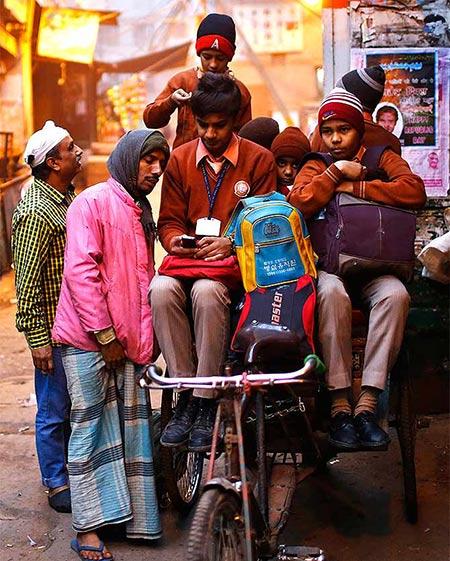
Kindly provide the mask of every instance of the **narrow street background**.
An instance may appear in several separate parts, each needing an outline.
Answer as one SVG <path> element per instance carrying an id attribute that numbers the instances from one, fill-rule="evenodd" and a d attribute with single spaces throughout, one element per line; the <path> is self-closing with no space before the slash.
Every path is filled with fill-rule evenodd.
<path id="1" fill-rule="evenodd" d="M 400 452 L 395 436 L 388 452 L 376 454 L 351 454 L 342 456 L 330 468 L 328 474 L 312 477 L 302 483 L 296 494 L 290 518 L 283 536 L 284 543 L 318 545 L 328 553 L 327 561 L 447 561 L 449 553 L 449 430 L 448 415 L 429 417 L 431 425 L 417 433 L 417 468 L 420 512 L 418 525 L 412 526 L 405 521 L 403 514 Z M 40 484 L 34 441 L 34 423 L 35 407 L 29 403 L 30 394 L 34 393 L 31 359 L 24 339 L 14 328 L 15 305 L 11 301 L 14 296 L 11 275 L 5 275 L 0 281 L 0 330 L 2 343 L 0 353 L 0 561 L 69 561 L 77 558 L 69 548 L 69 541 L 73 537 L 70 515 L 58 514 L 48 507 L 47 498 Z M 185 559 L 190 517 L 183 519 L 171 510 L 163 512 L 164 537 L 160 543 L 148 546 L 119 540 L 113 535 L 106 538 L 117 561 L 151 561 L 164 558 L 176 561 Z"/>

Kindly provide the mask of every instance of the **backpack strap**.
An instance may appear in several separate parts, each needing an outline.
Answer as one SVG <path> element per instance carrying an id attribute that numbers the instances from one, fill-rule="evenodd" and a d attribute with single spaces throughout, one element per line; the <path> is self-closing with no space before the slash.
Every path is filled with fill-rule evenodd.
<path id="1" fill-rule="evenodd" d="M 298 169 L 301 169 L 306 163 L 307 162 L 311 160 L 321 160 L 328 168 L 334 161 L 331 155 L 331 154 L 324 152 L 310 152 L 305 155 L 301 161 L 300 168 Z"/>
<path id="2" fill-rule="evenodd" d="M 374 169 L 379 168 L 380 161 L 383 154 L 386 149 L 391 148 L 387 145 L 381 145 L 379 146 L 373 146 L 367 147 L 362 159 L 361 163 L 369 169 Z"/>
<path id="3" fill-rule="evenodd" d="M 380 166 L 380 161 L 385 151 L 391 147 L 387 145 L 382 145 L 378 146 L 373 146 L 367 147 L 365 152 L 360 163 L 367 168 L 366 180 L 368 181 L 377 179 L 383 181 L 389 181 L 387 174 Z"/>

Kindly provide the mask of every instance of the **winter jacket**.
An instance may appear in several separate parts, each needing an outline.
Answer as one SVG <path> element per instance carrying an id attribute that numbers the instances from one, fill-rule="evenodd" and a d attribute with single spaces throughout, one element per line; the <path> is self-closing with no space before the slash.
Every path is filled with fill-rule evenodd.
<path id="1" fill-rule="evenodd" d="M 322 160 L 308 160 L 297 175 L 292 189 L 288 197 L 288 201 L 302 212 L 306 218 L 310 218 L 329 203 L 339 187 L 345 187 L 347 191 L 359 198 L 408 209 L 420 209 L 425 205 L 426 199 L 425 187 L 421 178 L 412 172 L 407 162 L 390 149 L 386 149 L 382 155 L 379 164 L 380 169 L 384 170 L 389 180 L 384 182 L 380 179 L 351 181 L 345 178 L 341 171 L 333 163 L 328 168 Z M 353 160 L 360 162 L 366 147 L 362 146 Z"/>
<path id="2" fill-rule="evenodd" d="M 107 181 L 89 188 L 77 196 L 67 215 L 67 239 L 62 287 L 52 334 L 55 341 L 88 351 L 99 351 L 99 346 L 93 333 L 112 326 L 128 358 L 138 364 L 147 364 L 152 358 L 153 334 L 150 307 L 147 298 L 148 289 L 154 273 L 153 249 L 146 240 L 140 219 L 141 210 L 121 185 L 110 177 Z"/>

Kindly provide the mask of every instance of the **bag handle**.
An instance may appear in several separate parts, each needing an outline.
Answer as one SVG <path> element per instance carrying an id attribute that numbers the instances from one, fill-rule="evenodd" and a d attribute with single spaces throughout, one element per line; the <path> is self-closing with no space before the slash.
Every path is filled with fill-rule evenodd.
<path id="1" fill-rule="evenodd" d="M 267 202 L 280 200 L 281 201 L 286 201 L 286 197 L 280 193 L 274 191 L 259 195 L 255 195 L 251 197 L 247 197 L 240 200 L 235 207 L 228 223 L 225 228 L 223 235 L 226 236 L 232 236 L 235 231 L 238 218 L 241 212 L 245 209 L 256 204 Z"/>

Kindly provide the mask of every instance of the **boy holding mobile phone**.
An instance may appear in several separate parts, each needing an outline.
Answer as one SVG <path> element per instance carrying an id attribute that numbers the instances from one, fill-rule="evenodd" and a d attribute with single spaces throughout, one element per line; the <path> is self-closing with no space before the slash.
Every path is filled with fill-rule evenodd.
<path id="1" fill-rule="evenodd" d="M 241 93 L 235 81 L 223 74 L 205 73 L 192 97 L 191 106 L 197 122 L 198 138 L 174 150 L 164 176 L 158 230 L 162 245 L 170 255 L 214 262 L 229 257 L 233 251 L 231 240 L 222 234 L 237 203 L 242 198 L 276 190 L 276 175 L 273 157 L 269 151 L 237 136 L 234 132 L 241 105 Z M 171 376 L 208 376 L 221 374 L 229 337 L 229 290 L 223 283 L 207 278 L 185 281 L 168 276 L 160 275 L 153 279 L 150 290 L 150 297 L 155 332 Z M 214 394 L 209 390 L 196 390 L 193 395 L 190 391 L 181 392 L 173 417 L 164 430 L 161 439 L 162 445 L 175 447 L 187 442 L 191 451 L 208 451 L 211 445 L 215 408 Z M 192 307 L 193 327 L 198 364 L 194 363 L 192 355 L 192 333 L 188 310 Z M 196 248 L 186 247 L 186 235 L 197 238 Z"/>

